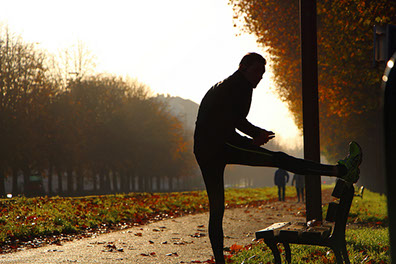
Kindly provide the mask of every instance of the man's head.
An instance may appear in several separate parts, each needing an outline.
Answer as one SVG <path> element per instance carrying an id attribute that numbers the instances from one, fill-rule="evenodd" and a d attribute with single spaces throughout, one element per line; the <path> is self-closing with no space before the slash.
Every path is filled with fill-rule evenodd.
<path id="1" fill-rule="evenodd" d="M 247 53 L 242 59 L 239 65 L 239 69 L 245 77 L 253 86 L 255 88 L 261 80 L 264 73 L 265 73 L 265 69 L 266 61 L 262 56 L 256 53 Z"/>

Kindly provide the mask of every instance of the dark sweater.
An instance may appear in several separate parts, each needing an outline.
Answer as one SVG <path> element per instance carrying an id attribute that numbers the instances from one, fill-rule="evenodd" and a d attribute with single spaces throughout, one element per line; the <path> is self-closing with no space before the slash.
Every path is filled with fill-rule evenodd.
<path id="1" fill-rule="evenodd" d="M 211 87 L 204 97 L 200 105 L 196 122 L 196 126 L 194 136 L 194 149 L 195 153 L 208 155 L 221 154 L 223 147 L 226 142 L 237 144 L 243 139 L 246 143 L 247 138 L 239 135 L 235 130 L 236 129 L 252 137 L 256 137 L 260 133 L 261 129 L 251 124 L 246 118 L 250 109 L 253 89 L 252 85 L 248 81 L 238 70 L 233 75 Z"/>

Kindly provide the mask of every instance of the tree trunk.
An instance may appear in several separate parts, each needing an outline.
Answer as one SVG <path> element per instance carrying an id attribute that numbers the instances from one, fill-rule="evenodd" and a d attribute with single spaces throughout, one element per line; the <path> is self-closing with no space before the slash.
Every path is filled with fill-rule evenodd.
<path id="1" fill-rule="evenodd" d="M 27 193 L 27 186 L 29 185 L 30 181 L 30 176 L 31 172 L 29 167 L 27 166 L 26 165 L 23 169 L 24 185 L 24 192 L 22 192 L 26 195 L 29 195 L 29 193 Z"/>
<path id="2" fill-rule="evenodd" d="M 82 169 L 80 168 L 78 168 L 77 171 L 77 176 L 76 174 L 77 180 L 77 192 L 80 194 L 78 195 L 83 195 L 84 189 L 84 174 Z"/>
<path id="3" fill-rule="evenodd" d="M 48 176 L 48 195 L 52 195 L 52 184 L 53 180 L 52 182 L 53 172 L 53 166 L 50 162 Z"/>
<path id="4" fill-rule="evenodd" d="M 174 190 L 174 184 L 173 177 L 169 177 L 168 180 L 169 178 L 169 188 L 172 193 Z"/>
<path id="5" fill-rule="evenodd" d="M 0 197 L 5 196 L 6 196 L 5 189 L 5 178 L 4 173 L 2 169 L 0 169 Z"/>
<path id="6" fill-rule="evenodd" d="M 69 195 L 73 193 L 73 172 L 71 168 L 68 168 L 67 171 L 67 192 Z"/>
<path id="7" fill-rule="evenodd" d="M 99 173 L 99 181 L 100 185 L 99 188 L 102 193 L 104 193 L 105 189 L 105 174 L 103 169 L 101 169 Z"/>
<path id="8" fill-rule="evenodd" d="M 125 170 L 122 170 L 121 179 L 121 189 L 123 193 L 128 193 L 129 191 L 129 182 L 128 177 L 127 170 L 123 169 Z"/>
<path id="9" fill-rule="evenodd" d="M 103 186 L 101 186 L 101 187 L 103 194 L 109 194 L 111 192 L 110 179 L 110 171 L 103 170 Z"/>
<path id="10" fill-rule="evenodd" d="M 138 179 L 138 192 L 143 192 L 145 191 L 144 186 L 144 178 L 142 174 L 140 173 L 139 172 Z"/>
<path id="11" fill-rule="evenodd" d="M 131 186 L 132 180 L 132 175 L 129 170 L 127 170 L 125 175 L 126 179 L 127 192 L 129 192 L 127 193 L 131 192 L 132 188 Z"/>
<path id="12" fill-rule="evenodd" d="M 13 196 L 15 196 L 19 194 L 18 185 L 18 169 L 14 167 L 13 169 L 12 167 L 12 192 Z"/>
<path id="13" fill-rule="evenodd" d="M 27 195 L 29 195 L 26 192 L 28 184 L 29 184 L 29 179 L 30 173 L 31 173 L 29 168 L 27 166 L 23 168 L 24 185 L 24 194 Z"/>
<path id="14" fill-rule="evenodd" d="M 117 193 L 118 189 L 117 179 L 118 173 L 113 170 L 112 175 L 112 179 L 113 193 Z"/>
<path id="15" fill-rule="evenodd" d="M 151 183 L 151 179 L 146 175 L 144 178 L 145 190 L 145 192 L 151 192 L 151 185 L 150 187 Z"/>
<path id="16" fill-rule="evenodd" d="M 58 183 L 58 194 L 62 194 L 63 192 L 63 172 L 58 168 L 57 167 Z"/>
<path id="17" fill-rule="evenodd" d="M 136 180 L 135 174 L 133 170 L 130 170 L 129 173 L 128 177 L 130 182 L 129 188 L 130 186 L 130 191 L 133 192 L 136 190 L 136 185 L 135 178 Z"/>
<path id="18" fill-rule="evenodd" d="M 93 180 L 93 190 L 95 194 L 96 194 L 98 190 L 98 185 L 97 187 L 98 181 L 97 177 L 98 175 L 98 174 L 96 170 L 94 170 L 93 173 L 92 178 L 93 176 L 92 182 Z"/>

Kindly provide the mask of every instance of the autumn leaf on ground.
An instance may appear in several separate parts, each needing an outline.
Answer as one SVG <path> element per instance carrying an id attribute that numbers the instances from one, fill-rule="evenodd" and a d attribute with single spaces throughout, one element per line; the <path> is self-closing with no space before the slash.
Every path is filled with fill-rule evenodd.
<path id="1" fill-rule="evenodd" d="M 201 233 L 196 233 L 193 235 L 189 235 L 192 237 L 198 238 L 206 236 L 205 234 Z"/>
<path id="2" fill-rule="evenodd" d="M 243 248 L 243 246 L 241 245 L 233 244 L 230 248 L 230 252 L 234 254 L 242 250 Z"/>
<path id="3" fill-rule="evenodd" d="M 165 255 L 167 256 L 177 256 L 175 257 L 179 256 L 177 252 L 172 252 L 174 253 L 169 253 Z"/>

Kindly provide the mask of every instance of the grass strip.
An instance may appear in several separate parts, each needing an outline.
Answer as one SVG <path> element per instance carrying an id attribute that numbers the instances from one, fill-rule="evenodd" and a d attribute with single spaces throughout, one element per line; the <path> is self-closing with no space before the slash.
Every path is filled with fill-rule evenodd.
<path id="1" fill-rule="evenodd" d="M 126 227 L 145 223 L 150 220 L 157 220 L 193 213 L 208 211 L 208 203 L 206 191 L 194 191 L 192 192 L 164 193 L 137 193 L 69 198 L 71 197 L 42 197 L 30 198 L 20 197 L 0 200 L 0 246 L 8 245 L 12 248 L 20 247 L 20 242 L 29 241 L 40 238 L 72 234 L 81 234 L 103 230 Z M 264 202 L 274 198 L 276 194 L 275 188 L 260 188 L 256 189 L 226 189 L 226 201 L 227 207 L 233 207 Z"/>

